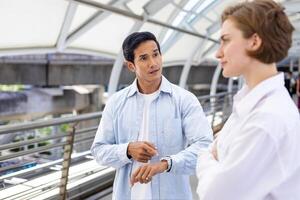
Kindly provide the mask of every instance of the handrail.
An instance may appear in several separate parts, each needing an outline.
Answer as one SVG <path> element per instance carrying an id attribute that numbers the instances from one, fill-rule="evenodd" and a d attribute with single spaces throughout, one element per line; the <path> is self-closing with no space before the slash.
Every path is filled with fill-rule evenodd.
<path id="1" fill-rule="evenodd" d="M 68 134 L 61 134 L 54 136 L 50 136 L 28 140 L 26 141 L 16 142 L 12 144 L 8 144 L 0 145 L 0 150 L 12 149 L 12 148 L 54 139 L 61 139 L 65 138 L 65 141 L 60 142 L 56 143 L 51 143 L 45 146 L 31 149 L 10 154 L 0 156 L 0 161 L 3 161 L 27 155 L 40 152 L 51 149 L 59 147 L 63 147 L 63 156 L 61 174 L 60 182 L 59 187 L 59 191 L 60 199 L 65 200 L 68 192 L 67 187 L 69 176 L 69 170 L 71 163 L 72 158 L 71 156 L 74 143 L 80 143 L 80 142 L 92 140 L 94 136 L 85 136 L 81 138 L 74 140 L 76 134 L 88 133 L 94 131 L 96 131 L 97 127 L 93 127 L 85 128 L 80 130 L 76 130 L 76 127 L 79 122 L 93 119 L 97 119 L 102 116 L 102 112 L 95 112 L 97 113 L 92 113 L 76 116 L 52 119 L 49 120 L 23 123 L 20 124 L 8 125 L 0 127 L 0 134 L 7 134 L 21 131 L 25 131 L 39 128 L 59 125 L 64 124 L 71 123 L 72 130 L 68 130 Z"/>
<path id="2" fill-rule="evenodd" d="M 0 145 L 0 151 L 2 150 L 15 148 L 18 147 L 31 144 L 41 142 L 48 140 L 60 138 L 65 137 L 69 134 L 60 134 L 58 135 L 51 136 L 38 138 L 36 139 L 32 139 L 24 141 L 12 143 L 8 144 Z"/>
<path id="3" fill-rule="evenodd" d="M 227 96 L 232 95 L 235 93 L 233 92 L 220 92 L 222 93 L 218 93 L 214 95 L 205 95 L 197 97 L 199 101 L 200 100 L 206 100 L 207 99 L 208 100 L 212 98 L 219 97 Z"/>
<path id="4" fill-rule="evenodd" d="M 212 116 L 211 121 L 211 125 L 214 129 L 215 126 L 222 127 L 222 124 L 226 121 L 229 116 L 230 115 L 233 102 L 233 98 L 234 92 L 223 92 L 213 95 L 208 95 L 197 97 L 201 104 L 204 111 L 206 115 L 208 115 Z"/>
<path id="5" fill-rule="evenodd" d="M 66 142 L 59 142 L 61 143 L 52 144 L 41 147 L 36 148 L 24 151 L 17 152 L 17 153 L 10 154 L 8 155 L 0 156 L 0 161 L 2 161 L 10 159 L 17 157 L 26 155 L 30 154 L 44 151 L 50 149 L 62 146 L 68 143 Z"/>
<path id="6" fill-rule="evenodd" d="M 39 121 L 22 123 L 18 124 L 0 126 L 0 135 L 3 134 L 16 132 L 45 127 L 50 126 L 59 125 L 67 123 L 72 123 L 87 120 L 94 119 L 102 116 L 102 112 L 93 112 L 95 113 L 84 114 L 76 116 L 66 117 L 60 118 L 56 118 L 48 120 Z M 228 96 L 234 94 L 231 92 L 222 92 L 214 95 L 206 95 L 198 97 L 197 96 L 198 100 L 208 100 L 212 98 L 219 97 Z"/>
<path id="7" fill-rule="evenodd" d="M 72 123 L 87 120 L 94 119 L 102 116 L 102 112 L 94 112 L 96 113 L 92 113 L 75 116 L 59 118 L 56 118 L 48 120 L 39 121 L 22 123 L 13 125 L 10 125 L 0 126 L 0 135 L 3 134 L 17 132 L 22 131 L 39 128 L 50 126 L 59 125 L 67 123 Z"/>
<path id="8" fill-rule="evenodd" d="M 97 112 L 75 116 L 68 117 L 58 118 L 42 121 L 29 122 L 25 123 L 9 125 L 4 126 L 0 126 L 0 135 L 4 134 L 33 129 L 51 126 L 63 124 L 68 123 L 73 123 L 93 119 L 100 118 L 103 112 Z M 208 103 L 210 110 L 205 110 L 206 114 L 213 114 L 212 125 L 214 124 L 215 114 L 218 110 L 220 110 L 225 106 L 214 104 L 216 103 L 220 104 L 225 102 L 217 102 L 218 97 L 220 99 L 224 98 L 228 96 L 232 96 L 234 94 L 231 92 L 222 92 L 215 95 L 206 95 L 197 97 L 199 101 L 209 100 L 214 99 L 215 103 Z M 0 145 L 0 150 L 16 148 L 22 146 L 52 139 L 60 138 L 68 136 L 66 134 L 62 134 L 60 135 L 50 136 L 41 138 L 18 142 L 10 144 Z M 79 134 L 87 132 L 95 131 L 97 130 L 97 126 L 91 127 L 79 130 L 76 130 L 75 134 Z M 90 139 L 90 138 L 82 139 L 74 141 L 78 142 Z M 48 145 L 43 148 L 47 151 L 47 147 L 54 148 Z M 206 108 L 205 101 L 202 106 Z M 3 160 L 3 156 L 0 156 L 0 160 Z M 10 156 L 6 156 L 5 158 L 10 158 Z"/>
<path id="9" fill-rule="evenodd" d="M 23 175 L 33 171 L 42 169 L 62 162 L 63 167 L 60 188 L 62 192 L 61 194 L 66 195 L 67 191 L 65 186 L 69 180 L 66 180 L 71 161 L 71 155 L 73 144 L 88 141 L 92 141 L 95 136 L 89 135 L 84 135 L 74 140 L 75 135 L 86 133 L 96 132 L 98 127 L 96 126 L 79 129 L 78 130 L 76 125 L 78 122 L 95 119 L 100 119 L 102 115 L 102 112 L 96 112 L 94 113 L 84 114 L 76 116 L 58 118 L 47 120 L 8 125 L 0 126 L 0 135 L 13 133 L 23 131 L 32 130 L 34 129 L 70 123 L 73 130 L 68 133 L 61 133 L 58 135 L 53 135 L 45 137 L 37 138 L 24 141 L 1 145 L 0 146 L 0 151 L 19 147 L 31 144 L 55 139 L 66 138 L 67 141 L 61 140 L 57 143 L 51 143 L 45 146 L 35 148 L 15 153 L 0 156 L 0 161 L 18 157 L 59 147 L 64 147 L 64 157 L 58 161 L 51 162 L 51 165 L 42 164 L 43 167 L 40 166 L 36 167 L 32 167 L 32 171 L 24 170 L 24 173 L 19 172 L 13 173 L 16 175 L 8 174 L 0 177 L 0 182 L 5 179 Z M 229 115 L 232 104 L 232 100 L 233 92 L 223 92 L 215 95 L 208 95 L 197 97 L 201 103 L 204 111 L 212 117 L 212 126 L 215 125 L 216 118 L 221 118 L 221 122 L 224 122 Z M 65 199 L 65 196 L 61 196 L 61 199 Z"/>
<path id="10" fill-rule="evenodd" d="M 23 175 L 27 175 L 27 174 L 32 172 L 36 170 L 41 170 L 43 168 L 49 168 L 58 164 L 62 162 L 63 160 L 64 159 L 59 159 L 57 160 L 41 164 L 21 171 L 16 172 L 12 174 L 8 174 L 1 176 L 0 177 L 0 182 L 4 180 L 5 179 L 11 178 L 15 176 Z M 76 154 L 72 154 L 72 159 L 81 159 L 81 158 L 86 156 L 90 154 L 90 151 L 85 151 L 87 152 L 84 152 Z"/>
<path id="11" fill-rule="evenodd" d="M 60 135 L 56 135 L 45 137 L 43 137 L 35 139 L 25 140 L 27 141 L 16 142 L 8 144 L 0 145 L 0 151 L 3 150 L 7 149 L 18 148 L 18 147 L 31 144 L 46 141 L 48 140 L 62 138 L 68 136 L 68 134 L 58 134 Z M 88 128 L 77 130 L 75 133 L 76 135 L 84 133 L 92 132 L 97 130 L 97 127 L 90 127 L 92 128 Z M 82 141 L 80 140 L 75 140 L 75 142 Z M 0 159 L 1 161 L 1 156 Z"/>

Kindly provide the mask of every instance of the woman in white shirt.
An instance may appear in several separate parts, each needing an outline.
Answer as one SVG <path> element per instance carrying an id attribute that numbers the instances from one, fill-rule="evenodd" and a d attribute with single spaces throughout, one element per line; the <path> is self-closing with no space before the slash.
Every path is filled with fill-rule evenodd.
<path id="1" fill-rule="evenodd" d="M 199 181 L 197 192 L 201 200 L 256 200 L 277 199 L 288 200 L 292 199 L 300 200 L 300 117 L 297 109 L 284 86 L 284 78 L 282 73 L 278 73 L 276 63 L 286 57 L 292 42 L 292 33 L 294 29 L 287 17 L 282 6 L 271 0 L 255 0 L 237 4 L 226 9 L 222 15 L 221 44 L 216 55 L 223 69 L 223 76 L 228 77 L 243 76 L 246 83 L 242 89 L 235 95 L 232 113 L 216 139 L 208 150 L 204 150 L 199 153 L 197 168 L 197 174 Z"/>

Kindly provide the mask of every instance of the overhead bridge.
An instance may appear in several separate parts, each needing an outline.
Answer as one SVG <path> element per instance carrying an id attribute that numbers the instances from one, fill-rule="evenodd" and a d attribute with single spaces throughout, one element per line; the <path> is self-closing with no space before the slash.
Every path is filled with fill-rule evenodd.
<path id="1" fill-rule="evenodd" d="M 114 64 L 113 60 L 90 56 L 57 54 L 50 55 L 52 56 L 42 55 L 23 56 L 5 57 L 0 58 L 0 66 L 1 70 L 0 77 L 0 84 L 20 84 L 40 86 L 78 85 L 91 84 L 103 85 L 108 86 L 112 70 Z M 216 63 L 204 63 L 200 66 L 192 66 L 187 81 L 187 85 L 204 84 L 210 85 L 212 80 L 213 74 L 216 68 Z M 163 67 L 163 73 L 172 83 L 179 84 L 180 77 L 184 65 L 174 65 L 167 67 Z M 123 66 L 119 81 L 119 87 L 123 85 L 129 85 L 135 77 L 135 74 L 129 71 L 126 66 Z M 220 76 L 220 83 L 227 83 L 227 81 Z"/>

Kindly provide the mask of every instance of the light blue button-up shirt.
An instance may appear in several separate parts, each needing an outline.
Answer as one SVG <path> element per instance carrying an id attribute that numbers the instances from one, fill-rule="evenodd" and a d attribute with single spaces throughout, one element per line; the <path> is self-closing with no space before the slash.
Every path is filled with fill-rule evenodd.
<path id="1" fill-rule="evenodd" d="M 212 142 L 212 131 L 206 118 L 199 102 L 193 94 L 169 82 L 166 78 L 162 77 L 162 80 L 158 97 L 154 100 L 150 106 L 149 120 L 149 142 L 152 142 L 158 149 L 158 156 L 153 156 L 150 162 L 159 162 L 160 158 L 167 156 L 172 157 L 172 167 L 170 172 L 157 174 L 149 184 L 152 184 L 152 199 L 192 199 L 192 194 L 189 182 L 189 175 L 195 174 L 197 158 L 197 154 L 201 148 L 206 148 Z M 126 199 L 130 199 L 131 195 L 130 180 L 132 169 L 133 160 L 126 156 L 128 143 L 132 141 L 137 141 L 140 127 L 142 120 L 144 99 L 138 93 L 137 81 L 135 80 L 133 84 L 113 95 L 106 104 L 99 127 L 96 134 L 91 150 L 93 156 L 99 164 L 116 168 L 116 173 L 113 190 L 113 199 L 119 200 Z"/>

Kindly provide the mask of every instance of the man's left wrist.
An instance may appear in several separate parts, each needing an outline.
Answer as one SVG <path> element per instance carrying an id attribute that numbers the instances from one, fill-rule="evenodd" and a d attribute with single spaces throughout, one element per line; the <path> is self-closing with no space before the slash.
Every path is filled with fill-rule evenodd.
<path id="1" fill-rule="evenodd" d="M 162 157 L 160 160 L 161 162 L 166 163 L 166 166 L 168 167 L 164 168 L 164 172 L 170 172 L 170 171 L 172 167 L 172 161 L 171 157 L 167 156 L 166 157 Z"/>
<path id="2" fill-rule="evenodd" d="M 168 168 L 168 164 L 166 160 L 161 160 L 160 163 L 161 161 L 162 171 L 162 172 L 166 172 Z"/>

